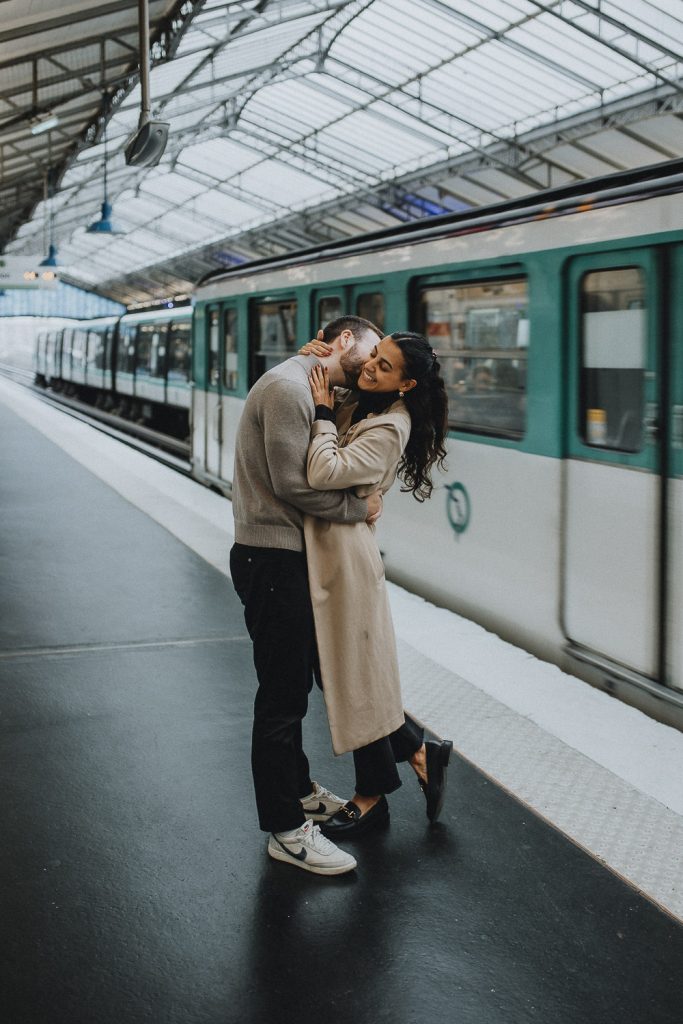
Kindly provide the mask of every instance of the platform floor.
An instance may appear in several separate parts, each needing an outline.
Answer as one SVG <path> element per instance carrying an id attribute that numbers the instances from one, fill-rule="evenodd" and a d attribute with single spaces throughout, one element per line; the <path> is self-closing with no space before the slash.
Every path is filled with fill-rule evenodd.
<path id="1" fill-rule="evenodd" d="M 403 788 L 392 796 L 390 828 L 352 845 L 360 867 L 351 875 L 325 880 L 270 860 L 256 823 L 248 762 L 254 674 L 240 606 L 225 576 L 0 402 L 0 783 L 3 829 L 0 851 L 0 1016 L 10 1024 L 226 1024 L 300 1021 L 321 1014 L 329 1024 L 418 1024 L 426 1019 L 497 1024 L 556 1021 L 560 1024 L 679 1024 L 683 1016 L 683 926 L 471 765 L 455 756 L 443 821 L 428 828 L 421 795 L 408 769 Z M 313 694 L 304 737 L 316 777 L 340 793 L 349 791 L 351 763 L 332 757 L 320 694 Z"/>

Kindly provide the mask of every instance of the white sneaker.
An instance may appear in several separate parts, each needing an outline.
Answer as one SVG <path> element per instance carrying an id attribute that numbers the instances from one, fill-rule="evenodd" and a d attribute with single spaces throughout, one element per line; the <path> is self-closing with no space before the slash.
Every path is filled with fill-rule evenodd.
<path id="1" fill-rule="evenodd" d="M 322 835 L 318 826 L 307 820 L 302 827 L 290 834 L 271 834 L 268 843 L 268 853 L 272 858 L 294 865 L 311 872 L 326 875 L 337 875 L 356 869 L 357 862 L 351 855 L 343 851 Z"/>
<path id="2" fill-rule="evenodd" d="M 313 790 L 309 797 L 302 798 L 301 802 L 307 819 L 314 821 L 326 821 L 339 811 L 347 802 L 316 782 L 313 782 Z"/>

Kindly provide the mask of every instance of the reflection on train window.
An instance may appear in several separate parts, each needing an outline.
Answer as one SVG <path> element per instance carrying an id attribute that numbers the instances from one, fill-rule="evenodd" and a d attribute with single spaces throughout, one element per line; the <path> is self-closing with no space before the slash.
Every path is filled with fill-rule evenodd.
<path id="1" fill-rule="evenodd" d="M 129 324 L 124 325 L 120 325 L 117 352 L 116 368 L 118 372 L 132 374 L 135 368 L 135 327 Z"/>
<path id="2" fill-rule="evenodd" d="M 72 332 L 71 349 L 71 359 L 72 371 L 83 371 L 85 367 L 87 340 L 87 331 L 77 328 Z"/>
<path id="3" fill-rule="evenodd" d="M 324 328 L 328 323 L 342 315 L 342 301 L 340 297 L 336 296 L 328 296 L 320 299 L 318 305 L 318 313 L 317 324 L 315 330 Z"/>
<path id="4" fill-rule="evenodd" d="M 152 323 L 138 325 L 136 363 L 136 377 L 154 377 L 163 378 L 165 374 L 165 359 L 166 351 L 165 342 L 166 326 Z"/>
<path id="5" fill-rule="evenodd" d="M 168 354 L 168 381 L 176 383 L 186 383 L 190 380 L 191 364 L 191 321 L 172 321 L 169 326 L 167 342 Z"/>
<path id="6" fill-rule="evenodd" d="M 465 285 L 448 285 L 424 288 L 420 294 L 421 327 L 437 354 L 449 396 L 449 423 L 451 428 L 517 439 L 524 435 L 526 420 L 526 379 L 529 332 L 527 283 L 525 279 L 510 279 Z"/>
<path id="7" fill-rule="evenodd" d="M 225 309 L 224 314 L 223 336 L 224 340 L 224 359 L 223 382 L 225 389 L 234 390 L 238 388 L 238 361 L 237 338 L 237 311 L 233 309 Z"/>
<path id="8" fill-rule="evenodd" d="M 297 306 L 296 301 L 284 301 L 281 302 L 256 303 L 253 308 L 256 339 L 255 360 L 254 370 L 256 378 L 295 353 L 297 347 L 296 338 L 296 316 Z"/>
<path id="9" fill-rule="evenodd" d="M 385 311 L 384 294 L 377 292 L 364 293 L 357 296 L 356 305 L 356 314 L 372 322 L 382 331 L 384 331 L 385 315 Z"/>
<path id="10" fill-rule="evenodd" d="M 89 332 L 87 352 L 87 362 L 89 371 L 98 370 L 103 370 L 105 363 L 105 346 L 107 334 L 106 329 L 97 331 L 93 330 Z"/>
<path id="11" fill-rule="evenodd" d="M 214 308 L 209 311 L 208 318 L 208 337 L 209 341 L 208 350 L 208 380 L 209 386 L 218 386 L 220 378 L 220 309 Z"/>
<path id="12" fill-rule="evenodd" d="M 636 452 L 643 449 L 643 424 L 645 416 L 645 374 L 647 362 L 645 296 L 645 277 L 641 268 L 631 267 L 590 272 L 583 276 L 581 287 L 581 328 L 582 332 L 581 409 L 580 421 L 583 441 L 591 446 Z"/>

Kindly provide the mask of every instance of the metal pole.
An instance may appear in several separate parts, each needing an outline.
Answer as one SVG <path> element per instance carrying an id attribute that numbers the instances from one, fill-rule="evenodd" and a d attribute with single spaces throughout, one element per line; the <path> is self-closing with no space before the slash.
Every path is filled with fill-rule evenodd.
<path id="1" fill-rule="evenodd" d="M 140 127 L 149 121 L 151 112 L 150 93 L 150 76 L 149 53 L 150 47 L 149 24 L 149 0 L 139 0 L 139 31 L 140 65 L 141 107 L 139 125 Z"/>

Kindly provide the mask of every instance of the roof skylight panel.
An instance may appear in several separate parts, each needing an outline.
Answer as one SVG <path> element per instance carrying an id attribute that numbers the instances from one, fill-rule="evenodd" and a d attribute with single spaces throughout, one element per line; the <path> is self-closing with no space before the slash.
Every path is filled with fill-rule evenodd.
<path id="1" fill-rule="evenodd" d="M 639 66 L 629 59 L 615 52 L 606 45 L 591 38 L 569 24 L 549 15 L 544 15 L 528 24 L 509 33 L 509 38 L 517 40 L 540 53 L 546 52 L 557 57 L 566 64 L 567 68 L 592 79 L 596 74 L 599 80 L 604 80 L 606 84 L 632 76 L 641 70 Z"/>
<path id="2" fill-rule="evenodd" d="M 354 105 L 325 88 L 324 94 L 316 88 L 316 82 L 305 79 L 290 79 L 265 88 L 253 96 L 244 111 L 250 116 L 272 116 L 280 119 L 291 117 L 292 121 L 307 128 L 306 134 L 346 115 L 354 109 Z"/>
<path id="3" fill-rule="evenodd" d="M 255 217 L 263 214 L 263 204 L 259 205 L 249 203 L 247 197 L 243 199 L 227 195 L 214 188 L 197 197 L 193 202 L 191 208 L 214 223 L 216 231 L 220 231 L 221 225 L 231 228 L 251 220 Z"/>
<path id="4" fill-rule="evenodd" d="M 244 172 L 240 177 L 240 186 L 285 208 L 312 198 L 321 192 L 325 186 L 308 175 L 293 169 L 281 161 L 268 160 L 263 163 Z"/>
<path id="5" fill-rule="evenodd" d="M 194 177 L 184 175 L 178 170 L 159 174 L 155 176 L 147 175 L 141 182 L 139 186 L 139 192 L 159 196 L 180 204 L 186 201 L 204 190 L 205 186 L 198 182 Z"/>

